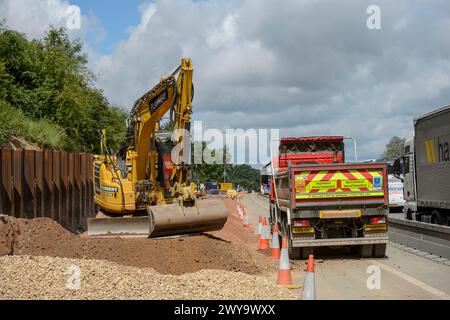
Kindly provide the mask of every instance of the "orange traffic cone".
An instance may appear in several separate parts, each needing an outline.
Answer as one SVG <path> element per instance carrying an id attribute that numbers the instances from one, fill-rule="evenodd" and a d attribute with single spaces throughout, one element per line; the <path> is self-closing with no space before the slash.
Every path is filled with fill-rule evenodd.
<path id="1" fill-rule="evenodd" d="M 244 228 L 248 229 L 250 228 L 249 219 L 247 212 L 244 211 L 243 224 Z"/>
<path id="2" fill-rule="evenodd" d="M 271 253 L 270 255 L 276 259 L 280 259 L 280 253 L 281 255 L 280 249 L 279 236 L 278 232 L 278 228 L 277 224 L 275 224 L 272 237 L 272 246 Z"/>
<path id="3" fill-rule="evenodd" d="M 262 233 L 259 242 L 259 250 L 265 250 L 270 248 L 269 245 L 269 232 L 266 218 L 264 218 L 263 223 L 262 229 Z"/>
<path id="4" fill-rule="evenodd" d="M 262 224 L 262 220 L 261 216 L 259 216 L 258 229 L 258 242 L 261 238 L 263 228 Z"/>
<path id="5" fill-rule="evenodd" d="M 243 209 L 242 205 L 240 205 L 239 210 L 239 218 L 242 222 L 243 218 Z"/>
<path id="6" fill-rule="evenodd" d="M 314 262 L 314 256 L 310 254 L 307 265 L 307 269 L 305 275 L 303 290 L 302 295 L 302 300 L 315 300 L 316 298 L 315 291 L 315 283 Z"/>
<path id="7" fill-rule="evenodd" d="M 277 284 L 281 286 L 291 286 L 292 284 L 292 279 L 291 275 L 289 258 L 288 249 L 288 245 L 287 240 L 284 236 L 282 239 L 282 247 L 280 257 L 278 276 Z"/>

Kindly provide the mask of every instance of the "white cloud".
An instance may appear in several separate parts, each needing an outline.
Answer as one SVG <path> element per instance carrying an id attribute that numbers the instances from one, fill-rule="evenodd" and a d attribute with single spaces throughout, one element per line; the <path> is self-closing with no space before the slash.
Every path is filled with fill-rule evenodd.
<path id="1" fill-rule="evenodd" d="M 67 10 L 69 6 L 68 1 L 52 0 L 40 1 L 15 0 L 11 1 L 0 1 L 0 16 L 6 19 L 8 26 L 25 33 L 31 38 L 41 37 L 45 32 L 50 24 L 57 26 L 65 26 L 68 16 Z"/>
<path id="2" fill-rule="evenodd" d="M 145 32 L 152 16 L 156 13 L 157 10 L 155 6 L 151 3 L 145 3 L 139 6 L 139 10 L 141 14 L 141 20 L 139 25 L 135 28 L 131 28 L 129 32 L 132 36 L 137 37 L 141 34 Z"/>
<path id="3" fill-rule="evenodd" d="M 117 44 L 112 54 L 100 56 L 92 53 L 94 70 L 99 78 L 98 83 L 112 102 L 129 108 L 138 97 L 157 83 L 161 77 L 170 73 L 178 64 L 182 56 L 189 56 L 193 59 L 195 71 L 194 119 L 204 120 L 204 127 L 233 128 L 281 128 L 281 135 L 341 134 L 358 137 L 361 158 L 376 158 L 382 151 L 388 139 L 394 135 L 409 136 L 412 130 L 412 117 L 450 103 L 450 43 L 448 34 L 450 3 L 435 0 L 425 2 L 417 0 L 379 1 L 383 29 L 371 31 L 366 28 L 366 10 L 372 1 L 366 0 L 329 1 L 307 0 L 286 0 L 282 2 L 267 0 L 196 1 L 176 0 L 157 0 L 140 6 L 141 20 L 135 27 L 129 29 L 129 38 Z M 0 0 L 0 9 L 5 9 L 15 25 L 32 34 L 40 33 L 46 23 L 58 23 L 58 14 L 68 2 L 62 0 L 48 1 Z M 30 13 L 21 12 L 24 3 L 29 4 Z"/>
<path id="4" fill-rule="evenodd" d="M 67 28 L 70 39 L 84 39 L 88 33 L 92 33 L 97 41 L 101 41 L 105 36 L 105 32 L 95 16 L 91 13 L 85 13 L 81 11 L 81 18 L 80 29 L 70 29 L 70 22 L 73 12 L 70 8 L 74 5 L 69 2 L 71 1 L 63 0 L 0 0 L 0 17 L 6 20 L 7 26 L 26 34 L 27 38 L 42 38 L 48 30 L 50 26 Z M 91 49 L 86 45 L 86 50 L 91 53 Z"/>
<path id="5" fill-rule="evenodd" d="M 224 20 L 221 29 L 211 31 L 208 35 L 206 41 L 209 46 L 214 49 L 219 49 L 224 46 L 230 43 L 235 39 L 236 35 L 236 30 L 235 19 L 233 15 L 227 15 Z"/>

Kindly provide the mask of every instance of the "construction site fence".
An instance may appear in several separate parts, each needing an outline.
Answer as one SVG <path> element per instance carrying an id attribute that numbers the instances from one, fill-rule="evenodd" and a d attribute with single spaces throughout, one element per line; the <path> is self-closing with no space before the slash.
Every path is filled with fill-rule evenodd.
<path id="1" fill-rule="evenodd" d="M 0 214 L 29 219 L 44 217 L 54 220 L 73 233 L 77 233 L 85 231 L 87 227 L 87 218 L 95 216 L 95 205 L 93 199 L 92 169 L 93 155 L 86 153 L 72 153 L 50 150 L 12 150 L 2 149 L 0 160 Z"/>

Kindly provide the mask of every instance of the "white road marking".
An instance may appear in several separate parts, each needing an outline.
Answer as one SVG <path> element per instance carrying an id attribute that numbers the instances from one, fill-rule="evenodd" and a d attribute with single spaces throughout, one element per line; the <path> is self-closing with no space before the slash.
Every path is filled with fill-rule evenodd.
<path id="1" fill-rule="evenodd" d="M 389 266 L 386 265 L 380 262 L 372 260 L 370 260 L 369 263 L 377 265 L 381 268 L 389 272 L 394 275 L 395 275 L 408 282 L 440 298 L 450 300 L 450 296 L 444 292 L 441 291 L 431 286 L 430 286 L 423 282 L 398 270 Z"/>

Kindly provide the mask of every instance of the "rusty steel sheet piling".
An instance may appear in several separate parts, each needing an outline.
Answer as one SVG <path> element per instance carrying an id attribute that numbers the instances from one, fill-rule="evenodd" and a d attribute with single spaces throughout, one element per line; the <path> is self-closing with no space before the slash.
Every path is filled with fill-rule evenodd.
<path id="1" fill-rule="evenodd" d="M 0 154 L 0 214 L 29 219 L 43 217 L 53 219 L 72 232 L 81 232 L 87 229 L 87 219 L 95 216 L 95 206 L 93 200 L 92 169 L 93 155 L 86 153 L 72 153 L 50 150 L 15 150 L 1 149 Z"/>

